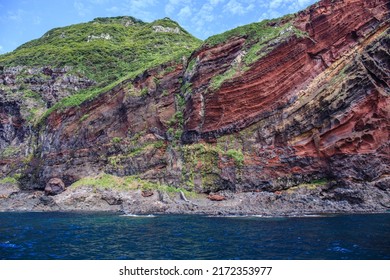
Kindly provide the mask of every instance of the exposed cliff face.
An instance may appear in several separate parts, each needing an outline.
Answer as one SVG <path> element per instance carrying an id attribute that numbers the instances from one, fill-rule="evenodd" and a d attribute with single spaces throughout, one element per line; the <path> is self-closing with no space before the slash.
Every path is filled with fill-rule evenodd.
<path id="1" fill-rule="evenodd" d="M 58 68 L 42 67 L 19 67 L 10 67 L 3 68 L 0 72 L 0 80 L 1 88 L 4 92 L 4 96 L 13 97 L 25 103 L 35 103 L 33 104 L 26 104 L 25 107 L 44 107 L 48 108 L 62 99 L 71 95 L 82 89 L 86 89 L 96 84 L 95 82 L 84 77 L 79 73 L 74 72 L 71 67 Z M 32 113 L 26 110 L 23 117 L 26 119 L 30 119 L 34 117 Z"/>
<path id="2" fill-rule="evenodd" d="M 272 49 L 266 55 L 245 69 L 237 60 L 242 60 L 244 42 L 253 38 L 233 38 L 226 43 L 211 47 L 205 46 L 193 55 L 197 59 L 196 72 L 189 80 L 192 85 L 192 92 L 186 116 L 186 130 L 204 139 L 210 138 L 234 131 L 238 131 L 258 121 L 271 112 L 279 112 L 286 107 L 298 106 L 292 100 L 297 98 L 302 90 L 308 88 L 310 83 L 333 64 L 347 55 L 357 46 L 356 52 L 361 51 L 362 45 L 367 44 L 374 34 L 381 34 L 388 26 L 384 23 L 388 17 L 387 1 L 372 1 L 368 2 L 358 1 L 323 1 L 298 15 L 297 19 L 290 21 L 291 25 L 295 26 L 308 35 L 298 36 L 295 32 L 281 40 L 266 42 L 260 52 L 264 49 Z M 217 90 L 213 90 L 209 85 L 212 78 L 235 66 L 235 63 L 242 67 L 236 67 L 236 74 L 221 85 Z M 269 24 L 282 25 L 283 21 Z"/>
<path id="3" fill-rule="evenodd" d="M 39 157 L 31 167 L 27 181 L 35 181 L 39 186 L 45 183 L 49 178 L 56 177 L 62 178 L 67 185 L 87 176 L 106 172 L 124 176 L 146 172 L 155 168 L 165 168 L 167 164 L 165 153 L 166 146 L 165 141 L 169 136 L 167 132 L 172 118 L 175 114 L 174 96 L 179 93 L 180 84 L 178 79 L 182 72 L 182 65 L 172 64 L 152 69 L 132 80 L 126 80 L 101 96 L 78 108 L 74 107 L 51 114 L 46 121 L 47 125 L 41 131 L 39 141 Z M 159 177 L 158 173 L 153 175 Z"/>
<path id="4" fill-rule="evenodd" d="M 20 109 L 19 105 L 17 101 L 10 101 L 2 100 L 5 98 L 0 98 L 0 127 L 1 135 L 0 142 L 0 146 L 3 150 L 13 142 L 17 145 L 23 142 L 24 135 L 23 126 L 23 120 L 20 113 Z"/>
<path id="5" fill-rule="evenodd" d="M 340 1 L 321 1 L 295 16 L 255 24 L 230 32 L 233 36 L 210 38 L 185 61 L 165 64 L 150 69 L 75 107 L 65 107 L 50 114 L 35 133 L 30 146 L 34 152 L 23 172 L 22 181 L 25 188 L 43 188 L 51 178 L 61 178 L 67 186 L 84 177 L 97 175 L 103 172 L 119 176 L 135 175 L 143 179 L 207 193 L 228 190 L 235 192 L 259 191 L 278 192 L 308 186 L 323 189 L 315 191 L 321 200 L 344 200 L 351 204 L 364 202 L 370 195 L 361 191 L 367 186 L 388 196 L 390 167 L 389 137 L 390 115 L 390 65 L 389 2 L 384 0 L 370 1 Z M 18 103 L 8 102 L 0 112 L 3 128 L 3 146 L 23 136 L 22 120 Z"/>
<path id="6" fill-rule="evenodd" d="M 34 140 L 33 125 L 42 115 L 47 109 L 60 100 L 77 92 L 80 90 L 89 88 L 96 83 L 79 74 L 72 72 L 70 67 L 58 69 L 53 69 L 49 67 L 19 67 L 4 67 L 0 69 L 0 174 L 3 177 L 10 173 L 20 173 L 23 163 L 27 161 L 34 151 Z"/>
<path id="7" fill-rule="evenodd" d="M 362 182 L 376 180 L 388 175 L 389 157 L 389 72 L 388 31 L 389 3 L 385 1 L 323 1 L 300 13 L 290 24 L 303 32 L 304 36 L 294 33 L 280 40 L 266 42 L 258 52 L 266 52 L 265 56 L 248 66 L 243 64 L 247 50 L 243 47 L 250 38 L 234 38 L 226 43 L 210 47 L 206 45 L 194 54 L 192 59 L 196 59 L 196 73 L 189 76 L 188 82 L 192 84 L 192 93 L 187 95 L 188 100 L 185 115 L 185 133 L 182 139 L 188 143 L 200 141 L 216 142 L 225 146 L 237 146 L 244 154 L 244 166 L 238 172 L 236 166 L 223 167 L 217 172 L 226 180 L 244 189 L 253 188 L 269 189 L 286 188 L 312 178 L 344 179 Z M 216 75 L 226 75 L 232 68 L 234 73 L 216 89 L 209 87 Z M 222 135 L 234 134 L 234 141 Z M 285 22 L 269 23 L 278 27 Z"/>

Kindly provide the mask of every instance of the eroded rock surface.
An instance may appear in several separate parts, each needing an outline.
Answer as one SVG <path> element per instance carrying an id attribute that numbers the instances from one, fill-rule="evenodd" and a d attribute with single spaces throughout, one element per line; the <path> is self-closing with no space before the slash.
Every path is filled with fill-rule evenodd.
<path id="1" fill-rule="evenodd" d="M 57 178 L 51 178 L 46 185 L 45 190 L 45 194 L 48 195 L 57 195 L 65 191 L 65 185 L 63 181 L 61 179 Z"/>

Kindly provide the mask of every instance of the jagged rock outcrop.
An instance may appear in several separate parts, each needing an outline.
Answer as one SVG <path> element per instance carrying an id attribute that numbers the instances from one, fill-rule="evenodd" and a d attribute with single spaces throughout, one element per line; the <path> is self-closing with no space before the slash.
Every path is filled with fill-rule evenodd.
<path id="1" fill-rule="evenodd" d="M 61 179 L 57 178 L 51 178 L 46 185 L 45 190 L 45 194 L 48 195 L 56 195 L 62 193 L 64 190 L 65 192 L 65 185 Z"/>

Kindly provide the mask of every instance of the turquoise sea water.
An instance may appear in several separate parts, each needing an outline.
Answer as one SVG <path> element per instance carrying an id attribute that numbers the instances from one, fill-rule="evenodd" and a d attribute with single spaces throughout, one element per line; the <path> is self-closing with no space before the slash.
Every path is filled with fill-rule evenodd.
<path id="1" fill-rule="evenodd" d="M 390 214 L 354 215 L 346 215 L 311 217 L 272 218 L 252 217 L 217 217 L 178 215 L 164 215 L 135 217 L 112 214 L 80 213 L 0 213 L 0 259 L 139 259 L 143 260 L 152 259 L 337 259 L 366 259 L 390 259 Z"/>

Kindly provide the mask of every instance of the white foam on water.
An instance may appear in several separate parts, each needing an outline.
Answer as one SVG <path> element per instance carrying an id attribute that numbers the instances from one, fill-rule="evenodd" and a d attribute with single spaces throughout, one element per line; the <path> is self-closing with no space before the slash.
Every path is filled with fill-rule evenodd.
<path id="1" fill-rule="evenodd" d="M 120 216 L 127 217 L 143 218 L 152 218 L 157 216 L 151 214 L 147 215 L 143 215 L 131 214 L 125 214 Z"/>
<path id="2" fill-rule="evenodd" d="M 11 243 L 9 242 L 11 241 L 7 241 L 5 242 L 0 242 L 0 248 L 18 248 L 19 246 L 15 244 Z"/>

